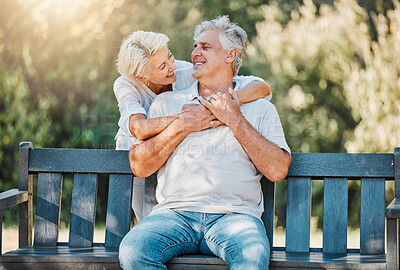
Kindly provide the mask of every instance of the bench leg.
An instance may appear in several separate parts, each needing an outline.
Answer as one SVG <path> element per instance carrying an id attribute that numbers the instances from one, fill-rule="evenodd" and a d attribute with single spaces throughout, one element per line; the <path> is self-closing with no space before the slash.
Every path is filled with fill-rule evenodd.
<path id="1" fill-rule="evenodd" d="M 399 252 L 398 245 L 398 228 L 397 223 L 398 225 L 398 220 L 396 219 L 389 219 L 388 217 L 387 222 L 387 269 L 390 270 L 396 270 L 398 265 L 398 250 Z"/>

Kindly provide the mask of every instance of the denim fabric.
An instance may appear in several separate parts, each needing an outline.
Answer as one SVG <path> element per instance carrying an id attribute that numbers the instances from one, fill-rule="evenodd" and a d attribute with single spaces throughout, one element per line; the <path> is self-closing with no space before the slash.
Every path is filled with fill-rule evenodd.
<path id="1" fill-rule="evenodd" d="M 123 269 L 167 269 L 164 264 L 172 258 L 184 254 L 194 254 L 199 253 L 217 256 L 227 262 L 231 269 L 244 269 L 248 270 L 257 269 L 268 269 L 270 252 L 269 242 L 262 221 L 250 215 L 242 214 L 209 214 L 168 209 L 154 212 L 140 222 L 125 236 L 120 245 L 119 252 L 119 260 Z"/>

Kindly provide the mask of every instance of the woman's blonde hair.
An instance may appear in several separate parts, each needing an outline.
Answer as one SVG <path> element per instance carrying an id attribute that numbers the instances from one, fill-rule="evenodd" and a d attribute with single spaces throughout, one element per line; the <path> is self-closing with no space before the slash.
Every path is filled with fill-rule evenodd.
<path id="1" fill-rule="evenodd" d="M 168 47 L 167 46 L 169 39 L 166 35 L 160 33 L 148 32 L 139 30 L 134 32 L 124 40 L 120 48 L 116 65 L 117 65 L 117 69 L 120 74 L 125 76 L 132 80 L 136 79 L 136 77 L 141 77 L 145 78 L 149 75 L 150 71 L 150 57 L 152 56 L 164 47 Z"/>

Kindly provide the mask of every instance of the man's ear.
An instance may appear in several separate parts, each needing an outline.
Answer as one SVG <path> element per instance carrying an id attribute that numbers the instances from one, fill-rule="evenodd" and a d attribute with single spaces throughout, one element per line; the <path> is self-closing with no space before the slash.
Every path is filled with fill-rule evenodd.
<path id="1" fill-rule="evenodd" d="M 231 64 L 232 64 L 238 55 L 238 51 L 235 47 L 234 49 L 230 50 L 227 51 L 225 58 L 225 62 Z"/>

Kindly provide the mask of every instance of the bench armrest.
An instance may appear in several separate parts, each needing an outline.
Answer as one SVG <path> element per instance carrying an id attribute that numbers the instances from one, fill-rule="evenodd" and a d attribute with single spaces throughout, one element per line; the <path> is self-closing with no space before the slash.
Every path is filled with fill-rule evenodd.
<path id="1" fill-rule="evenodd" d="M 400 198 L 394 198 L 391 203 L 387 206 L 386 210 L 386 214 L 387 218 L 397 219 L 400 218 Z"/>
<path id="2" fill-rule="evenodd" d="M 23 203 L 28 201 L 28 191 L 23 191 L 16 189 L 12 189 L 7 191 L 0 193 L 0 210 L 16 205 Z"/>

